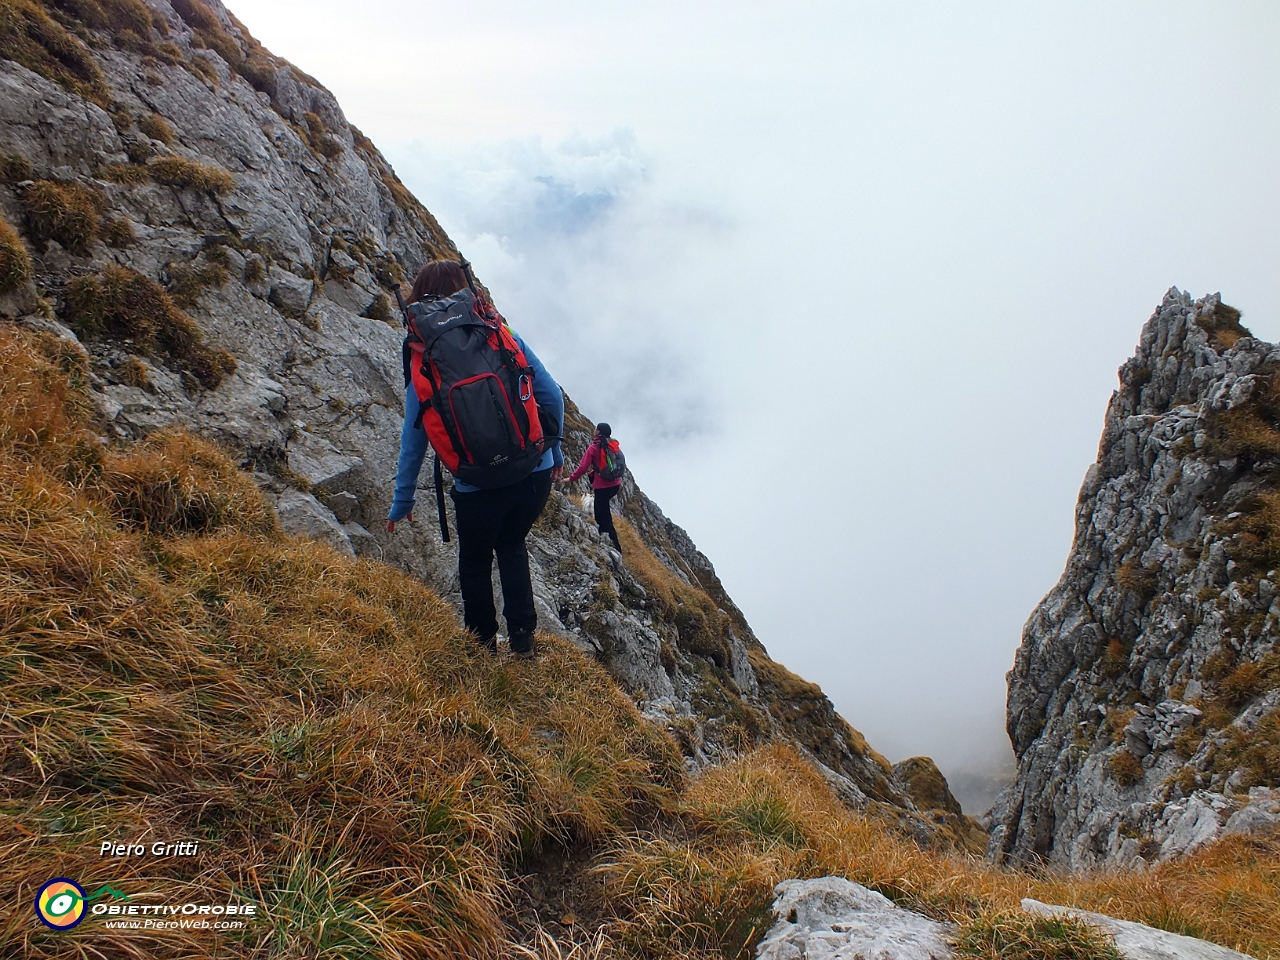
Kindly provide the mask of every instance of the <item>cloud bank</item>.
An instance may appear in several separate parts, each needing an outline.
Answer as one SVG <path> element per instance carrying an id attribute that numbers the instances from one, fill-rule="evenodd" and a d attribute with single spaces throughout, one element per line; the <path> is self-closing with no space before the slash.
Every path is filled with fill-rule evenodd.
<path id="1" fill-rule="evenodd" d="M 714 337 L 699 315 L 708 308 L 691 264 L 699 259 L 696 249 L 714 244 L 731 229 L 723 218 L 664 193 L 651 170 L 651 162 L 631 131 L 621 129 L 597 138 L 575 135 L 551 146 L 536 138 L 503 142 L 449 155 L 416 141 L 389 152 L 402 177 L 418 196 L 430 198 L 433 213 L 472 261 L 505 314 L 589 415 L 608 420 L 643 444 L 670 446 L 716 433 L 723 418 L 706 358 Z"/>

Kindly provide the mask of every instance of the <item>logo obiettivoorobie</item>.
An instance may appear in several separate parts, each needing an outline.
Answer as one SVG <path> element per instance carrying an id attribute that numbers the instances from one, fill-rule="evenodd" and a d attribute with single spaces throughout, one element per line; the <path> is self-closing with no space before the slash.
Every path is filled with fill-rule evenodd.
<path id="1" fill-rule="evenodd" d="M 80 923 L 85 917 L 85 892 L 76 882 L 66 878 L 55 878 L 45 883 L 40 889 L 35 900 L 35 909 L 38 916 L 45 925 L 55 930 L 68 930 Z"/>
<path id="2" fill-rule="evenodd" d="M 131 898 L 108 885 L 103 885 L 93 896 L 86 896 L 84 889 L 76 882 L 67 878 L 55 878 L 45 883 L 38 891 L 35 902 L 35 910 L 40 920 L 51 929 L 63 931 L 73 928 L 83 920 L 86 912 L 86 904 L 105 896 L 109 896 L 127 901 Z"/>

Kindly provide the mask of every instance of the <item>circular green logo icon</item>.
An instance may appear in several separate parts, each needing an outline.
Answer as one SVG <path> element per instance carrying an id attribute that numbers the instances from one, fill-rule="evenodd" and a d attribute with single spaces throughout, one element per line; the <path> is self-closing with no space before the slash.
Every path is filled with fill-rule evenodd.
<path id="1" fill-rule="evenodd" d="M 85 891 L 75 882 L 66 878 L 55 878 L 45 883 L 40 889 L 35 900 L 35 909 L 38 916 L 45 925 L 55 930 L 68 930 L 80 923 L 85 917 Z"/>

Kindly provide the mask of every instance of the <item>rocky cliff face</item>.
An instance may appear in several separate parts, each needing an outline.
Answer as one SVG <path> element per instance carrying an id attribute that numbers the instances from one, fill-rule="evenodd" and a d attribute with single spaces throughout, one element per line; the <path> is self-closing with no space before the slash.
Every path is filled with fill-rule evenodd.
<path id="1" fill-rule="evenodd" d="M 1120 369 L 1120 388 L 1111 399 L 1097 461 L 1089 469 L 1079 496 L 1074 543 L 1063 577 L 1030 617 L 1009 679 L 1008 729 L 1018 760 L 1018 781 L 996 804 L 989 853 L 999 859 L 1025 862 L 1040 859 L 1071 865 L 1149 861 L 1187 854 L 1223 834 L 1274 825 L 1280 808 L 1280 660 L 1275 648 L 1280 605 L 1277 600 L 1280 545 L 1280 349 L 1251 337 L 1236 312 L 1213 295 L 1197 301 L 1173 289 L 1143 329 L 1136 355 Z"/>
<path id="2" fill-rule="evenodd" d="M 77 340 L 89 351 L 104 443 L 171 428 L 193 429 L 226 445 L 269 493 L 286 530 L 326 540 L 338 550 L 395 563 L 456 600 L 455 556 L 435 530 L 431 489 L 424 489 L 417 523 L 388 536 L 380 528 L 390 500 L 402 416 L 401 333 L 387 291 L 428 259 L 456 253 L 456 247 L 319 83 L 264 50 L 218 0 L 4 0 L 0 56 L 0 211 L 7 226 L 0 234 L 0 315 Z M 674 731 L 692 765 L 706 762 L 755 743 L 783 737 L 803 747 L 852 804 L 885 804 L 925 838 L 937 827 L 919 816 L 894 772 L 833 709 L 823 692 L 772 661 L 720 584 L 710 563 L 628 476 L 619 501 L 626 521 L 626 561 L 598 538 L 584 505 L 557 492 L 529 541 L 540 623 L 604 662 L 647 715 Z M 565 454 L 576 459 L 590 438 L 591 424 L 571 403 Z"/>

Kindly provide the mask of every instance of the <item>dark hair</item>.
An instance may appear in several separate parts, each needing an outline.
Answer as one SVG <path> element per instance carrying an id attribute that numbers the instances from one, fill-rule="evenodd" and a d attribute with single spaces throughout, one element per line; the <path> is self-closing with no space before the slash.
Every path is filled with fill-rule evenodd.
<path id="1" fill-rule="evenodd" d="M 596 433 L 603 438 L 607 438 L 611 437 L 611 426 L 607 423 L 601 422 L 596 425 Z"/>
<path id="2" fill-rule="evenodd" d="M 435 260 L 427 263 L 422 267 L 415 279 L 407 302 L 412 303 L 426 298 L 447 297 L 468 286 L 468 281 L 459 262 L 451 260 Z"/>

